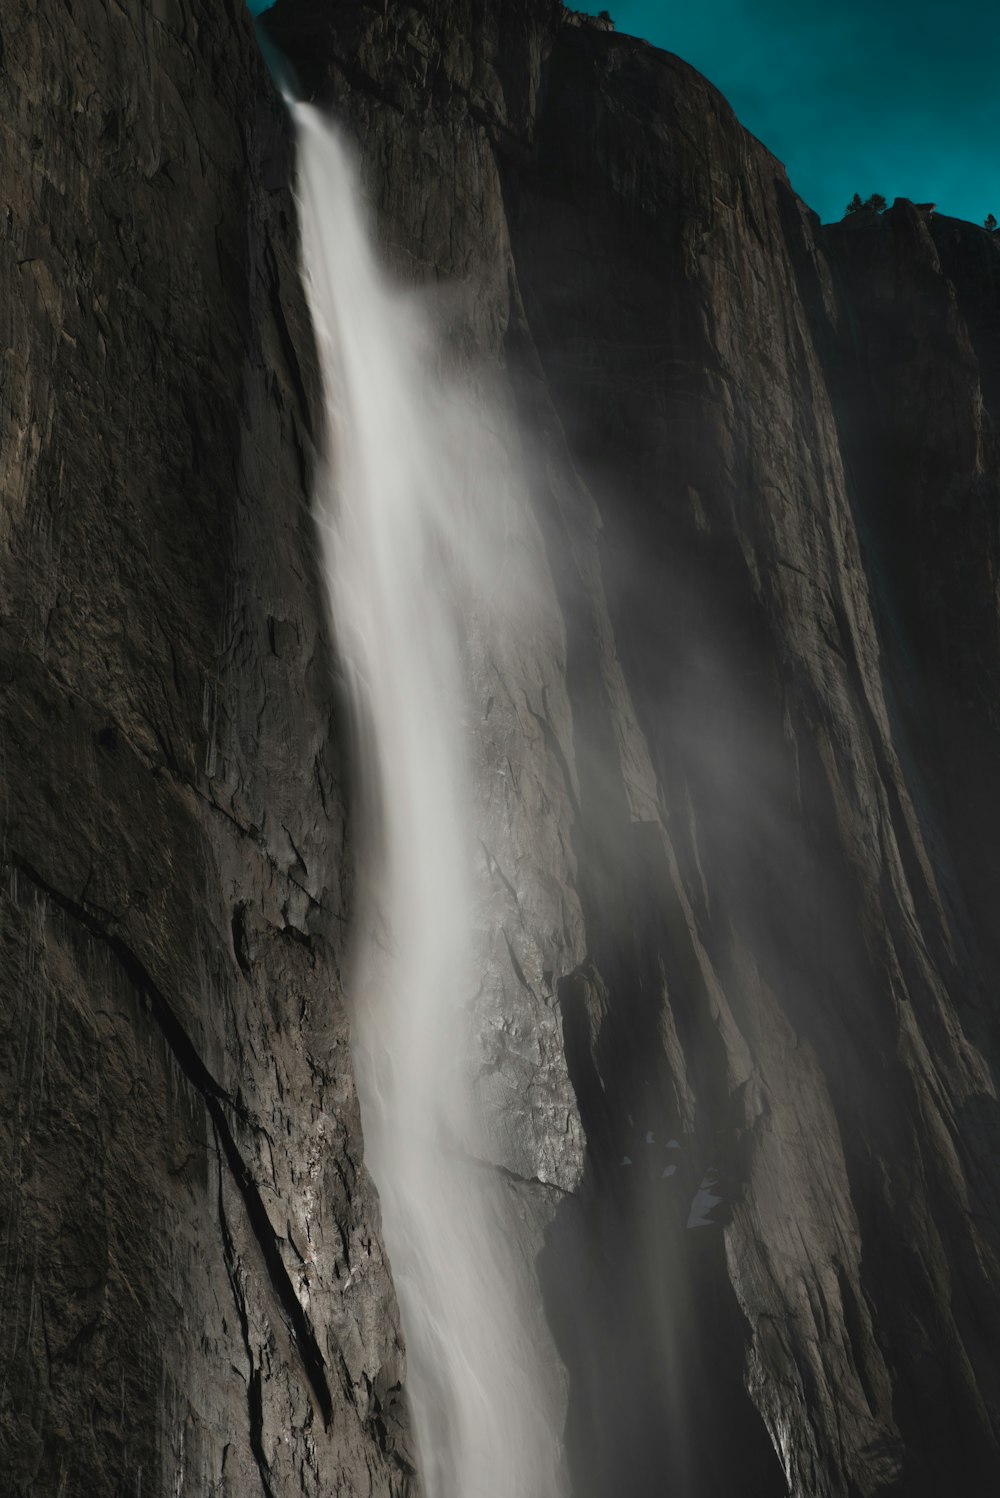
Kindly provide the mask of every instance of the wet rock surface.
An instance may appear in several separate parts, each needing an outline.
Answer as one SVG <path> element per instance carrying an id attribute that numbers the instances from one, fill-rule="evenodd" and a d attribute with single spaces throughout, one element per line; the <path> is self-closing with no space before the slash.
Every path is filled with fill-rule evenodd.
<path id="1" fill-rule="evenodd" d="M 997 1392 L 996 1011 L 992 997 L 996 774 L 996 242 L 972 226 L 930 219 L 908 204 L 824 230 L 716 92 L 678 59 L 539 5 L 341 5 L 279 0 L 268 29 L 295 65 L 301 89 L 330 107 L 354 138 L 386 258 L 403 278 L 432 289 L 449 311 L 456 358 L 479 354 L 515 403 L 532 457 L 531 497 L 565 645 L 546 686 L 554 711 L 542 745 L 522 747 L 528 785 L 563 777 L 570 856 L 556 866 L 526 815 L 506 823 L 518 860 L 548 870 L 579 918 L 549 978 L 558 998 L 566 1070 L 588 1145 L 582 1179 L 553 1211 L 538 1269 L 569 1380 L 568 1445 L 576 1493 L 700 1493 L 939 1494 L 961 1470 L 964 1492 L 989 1493 L 1000 1471 Z"/>

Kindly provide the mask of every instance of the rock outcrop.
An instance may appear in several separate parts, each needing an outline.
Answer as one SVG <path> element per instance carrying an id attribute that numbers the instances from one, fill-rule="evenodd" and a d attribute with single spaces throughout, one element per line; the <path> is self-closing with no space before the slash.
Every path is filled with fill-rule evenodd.
<path id="1" fill-rule="evenodd" d="M 529 473 L 523 520 L 544 620 L 528 657 L 473 658 L 484 711 L 474 739 L 480 766 L 510 765 L 483 801 L 483 1102 L 497 1120 L 491 1157 L 566 1376 L 566 1445 L 574 1498 L 661 1493 L 848 1498 L 993 1494 L 1000 1471 L 1000 1234 L 996 971 L 997 793 L 1000 244 L 981 229 L 895 207 L 824 229 L 711 85 L 679 60 L 538 0 L 278 0 L 267 33 L 354 139 L 384 254 L 398 276 L 435 291 L 456 365 L 518 420 Z M 173 0 L 133 16 L 95 0 L 57 11 L 44 1 L 0 16 L 3 152 L 2 568 L 4 1069 L 3 1469 L 9 1493 L 404 1493 L 414 1488 L 396 1307 L 362 1152 L 339 981 L 351 906 L 350 790 L 306 504 L 319 425 L 312 352 L 297 275 L 288 129 L 236 1 Z"/>

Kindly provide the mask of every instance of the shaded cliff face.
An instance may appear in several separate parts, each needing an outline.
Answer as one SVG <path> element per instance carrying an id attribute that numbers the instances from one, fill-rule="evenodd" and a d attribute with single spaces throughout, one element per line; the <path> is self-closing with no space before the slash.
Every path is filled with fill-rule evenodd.
<path id="1" fill-rule="evenodd" d="M 541 740 L 519 739 L 527 786 L 563 782 L 572 856 L 549 871 L 580 920 L 550 977 L 559 999 L 565 1068 L 588 1144 L 583 1179 L 571 1198 L 549 1205 L 538 1271 L 569 1380 L 568 1442 L 576 1492 L 658 1491 L 670 1477 L 687 1493 L 910 1494 L 992 1490 L 999 1467 L 997 1386 L 996 1017 L 992 1000 L 996 733 L 996 243 L 970 226 L 930 223 L 902 204 L 881 219 L 824 230 L 790 190 L 782 169 L 703 80 L 673 57 L 576 22 L 551 5 L 363 6 L 279 0 L 269 26 L 309 93 L 329 104 L 355 138 L 387 255 L 405 277 L 446 290 L 456 360 L 482 359 L 517 408 L 535 461 L 532 491 L 553 601 L 566 629 Z M 506 835 L 528 883 L 548 862 L 524 807 L 507 807 Z M 545 939 L 528 915 L 516 933 L 518 965 L 533 987 Z M 499 663 L 512 699 L 520 681 Z"/>
<path id="2" fill-rule="evenodd" d="M 530 650 L 465 645 L 481 708 L 471 739 L 481 785 L 482 1096 L 494 1120 L 497 1213 L 544 1306 L 576 1498 L 653 1493 L 992 1494 L 1000 1461 L 996 1051 L 997 351 L 1000 246 L 972 226 L 923 219 L 909 206 L 823 231 L 713 89 L 675 58 L 581 23 L 543 0 L 379 5 L 280 0 L 269 25 L 308 91 L 331 105 L 355 139 L 385 256 L 402 277 L 434 289 L 457 367 L 504 418 L 499 466 L 532 474 L 506 516 L 538 590 Z M 10 1493 L 375 1493 L 411 1489 L 398 1320 L 361 1144 L 338 975 L 351 911 L 349 802 L 308 509 L 317 421 L 310 340 L 298 283 L 287 133 L 240 6 L 179 0 L 131 14 L 92 5 L 0 10 L 3 151 L 2 606 L 4 1160 L 1 1466 Z"/>
<path id="3" fill-rule="evenodd" d="M 337 967 L 346 908 L 345 816 L 330 651 L 310 557 L 311 344 L 298 282 L 286 129 L 241 6 L 176 1 L 126 10 L 96 2 L 74 7 L 4 5 L 0 19 L 2 165 L 0 676 L 3 697 L 2 1152 L 5 1168 L 0 1487 L 8 1494 L 405 1492 L 409 1462 L 399 1400 L 402 1359 L 393 1292 L 380 1247 L 378 1206 L 365 1171 Z"/>

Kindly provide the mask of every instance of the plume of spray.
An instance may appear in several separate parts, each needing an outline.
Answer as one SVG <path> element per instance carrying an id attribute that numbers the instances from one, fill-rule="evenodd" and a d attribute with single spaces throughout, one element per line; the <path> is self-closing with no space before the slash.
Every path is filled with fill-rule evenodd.
<path id="1" fill-rule="evenodd" d="M 414 299 L 389 286 L 375 260 L 349 160 L 332 125 L 310 106 L 291 105 L 298 141 L 298 182 L 305 277 L 324 379 L 330 456 L 316 495 L 316 515 L 335 634 L 351 688 L 365 781 L 360 914 L 349 997 L 368 1163 L 382 1197 L 384 1235 L 396 1282 L 408 1355 L 408 1386 L 426 1498 L 551 1498 L 559 1489 L 559 1444 L 546 1416 L 536 1355 L 516 1279 L 516 1266 L 483 1169 L 474 1163 L 481 1125 L 472 1102 L 467 1041 L 474 974 L 470 788 L 465 749 L 466 696 L 456 599 L 477 586 L 468 569 L 476 548 L 467 482 L 476 426 L 446 376 Z"/>

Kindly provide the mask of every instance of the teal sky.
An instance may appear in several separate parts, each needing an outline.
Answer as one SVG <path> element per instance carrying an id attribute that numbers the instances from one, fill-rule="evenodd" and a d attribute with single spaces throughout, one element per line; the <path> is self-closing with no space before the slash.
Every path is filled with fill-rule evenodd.
<path id="1" fill-rule="evenodd" d="M 936 202 L 940 211 L 980 223 L 989 211 L 1000 217 L 1000 4 L 995 0 L 739 0 L 608 0 L 586 6 L 575 0 L 576 7 L 596 10 L 606 3 L 619 31 L 639 36 L 692 62 L 726 95 L 742 122 L 784 162 L 795 190 L 826 220 L 839 218 L 854 192 Z M 255 14 L 272 0 L 248 0 Z"/>
<path id="2" fill-rule="evenodd" d="M 684 0 L 605 0 L 618 31 L 640 36 L 692 63 L 726 95 L 742 122 L 786 164 L 793 187 L 826 220 L 839 218 L 854 191 L 936 202 L 941 212 L 979 222 L 991 211 L 1000 219 L 1000 6 L 993 0 L 829 0 Z"/>

